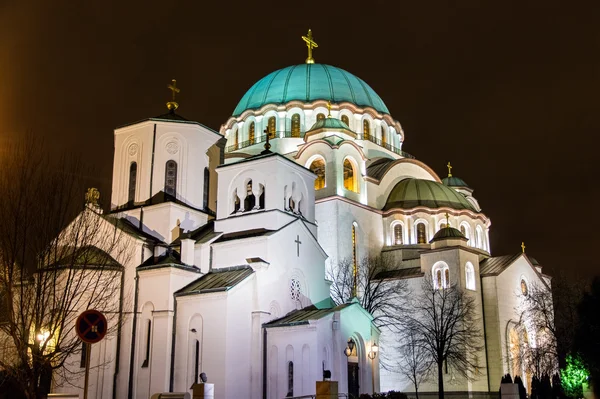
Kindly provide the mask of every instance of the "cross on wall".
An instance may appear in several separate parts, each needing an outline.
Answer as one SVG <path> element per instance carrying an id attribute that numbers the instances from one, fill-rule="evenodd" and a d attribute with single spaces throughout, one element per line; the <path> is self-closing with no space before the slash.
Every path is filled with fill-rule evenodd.
<path id="1" fill-rule="evenodd" d="M 297 235 L 297 239 L 294 241 L 297 245 L 297 255 L 299 258 L 299 252 L 300 244 L 302 243 L 299 239 L 299 235 Z"/>

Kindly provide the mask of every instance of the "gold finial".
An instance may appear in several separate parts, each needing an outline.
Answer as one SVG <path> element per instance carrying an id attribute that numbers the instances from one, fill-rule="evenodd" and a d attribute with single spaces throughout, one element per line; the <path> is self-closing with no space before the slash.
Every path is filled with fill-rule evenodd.
<path id="1" fill-rule="evenodd" d="M 452 167 L 450 162 L 448 162 L 446 166 L 447 166 L 448 170 L 448 177 L 452 177 L 452 175 L 451 171 L 453 167 Z"/>
<path id="2" fill-rule="evenodd" d="M 331 118 L 331 101 L 329 101 L 327 102 L 328 116 L 326 117 Z"/>
<path id="3" fill-rule="evenodd" d="M 86 204 L 88 204 L 96 206 L 98 205 L 98 199 L 100 198 L 100 194 L 98 190 L 95 188 L 89 188 L 85 194 L 85 198 Z"/>
<path id="4" fill-rule="evenodd" d="M 449 228 L 450 228 L 449 217 L 449 215 L 447 211 L 445 214 L 446 220 L 447 224 L 446 222 L 446 227 Z"/>
<path id="5" fill-rule="evenodd" d="M 179 105 L 175 100 L 176 94 L 180 92 L 180 90 L 176 85 L 176 80 L 172 78 L 172 83 L 167 86 L 172 92 L 172 101 L 166 103 L 168 109 L 173 112 L 179 107 Z"/>
<path id="6" fill-rule="evenodd" d="M 523 241 L 521 245 L 522 253 L 525 253 L 525 249 L 526 247 L 524 243 Z"/>
<path id="7" fill-rule="evenodd" d="M 301 38 L 305 41 L 308 48 L 308 57 L 305 62 L 308 64 L 312 64 L 314 63 L 314 59 L 312 56 L 312 52 L 313 48 L 318 48 L 318 44 L 313 40 L 312 32 L 310 28 L 307 35 Z"/>

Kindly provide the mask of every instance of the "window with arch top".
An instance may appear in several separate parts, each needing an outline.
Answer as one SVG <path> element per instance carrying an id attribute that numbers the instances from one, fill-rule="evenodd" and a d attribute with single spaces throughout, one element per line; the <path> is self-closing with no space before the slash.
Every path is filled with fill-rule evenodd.
<path id="1" fill-rule="evenodd" d="M 394 226 L 393 232 L 394 234 L 394 245 L 401 245 L 403 244 L 403 240 L 402 231 L 403 228 L 401 224 L 397 224 L 395 225 Z"/>
<path id="2" fill-rule="evenodd" d="M 349 119 L 347 115 L 342 115 L 341 117 L 341 121 L 349 127 Z"/>
<path id="3" fill-rule="evenodd" d="M 291 122 L 291 136 L 294 137 L 300 137 L 300 115 L 295 113 L 292 117 Z"/>
<path id="4" fill-rule="evenodd" d="M 174 160 L 170 160 L 166 162 L 165 173 L 165 184 L 164 191 L 165 193 L 174 197 L 176 196 L 177 178 L 177 164 Z"/>
<path id="5" fill-rule="evenodd" d="M 320 113 L 318 114 L 317 115 L 317 121 L 320 121 L 325 119 L 325 114 L 321 113 Z"/>
<path id="6" fill-rule="evenodd" d="M 433 284 L 435 289 L 445 289 L 450 287 L 450 283 L 449 268 L 447 264 L 443 262 L 439 262 L 434 265 L 432 270 Z"/>
<path id="7" fill-rule="evenodd" d="M 325 162 L 323 158 L 317 158 L 310 164 L 309 169 L 317 175 L 314 185 L 315 190 L 319 190 L 325 188 L 326 184 L 325 178 L 326 174 L 325 168 L 326 168 Z"/>
<path id="8" fill-rule="evenodd" d="M 384 125 L 382 123 L 381 128 L 381 141 L 383 146 L 385 146 L 387 143 L 386 130 Z"/>
<path id="9" fill-rule="evenodd" d="M 425 224 L 421 222 L 417 224 L 416 228 L 417 234 L 417 244 L 426 244 L 427 242 L 426 228 Z"/>
<path id="10" fill-rule="evenodd" d="M 237 129 L 234 134 L 234 148 L 237 149 L 239 148 L 239 132 Z"/>
<path id="11" fill-rule="evenodd" d="M 370 135 L 370 124 L 369 120 L 365 119 L 363 121 L 363 132 L 364 136 L 368 138 Z"/>
<path id="12" fill-rule="evenodd" d="M 255 137 L 255 122 L 251 122 L 249 126 L 248 134 L 250 143 L 254 143 Z"/>
<path id="13" fill-rule="evenodd" d="M 275 138 L 276 130 L 276 120 L 275 116 L 273 116 L 268 119 L 267 130 L 267 135 L 268 133 L 270 139 Z"/>
<path id="14" fill-rule="evenodd" d="M 472 263 L 471 262 L 467 262 L 465 266 L 465 278 L 466 288 L 470 290 L 475 290 L 476 288 L 475 275 L 474 267 Z"/>
<path id="15" fill-rule="evenodd" d="M 357 193 L 359 192 L 357 171 L 356 172 L 356 167 L 353 162 L 346 158 L 343 163 L 343 176 L 344 186 L 347 190 L 352 191 Z"/>
<path id="16" fill-rule="evenodd" d="M 132 162 L 130 166 L 129 179 L 128 198 L 128 202 L 134 203 L 135 199 L 136 190 L 137 170 L 137 164 L 136 162 Z"/>

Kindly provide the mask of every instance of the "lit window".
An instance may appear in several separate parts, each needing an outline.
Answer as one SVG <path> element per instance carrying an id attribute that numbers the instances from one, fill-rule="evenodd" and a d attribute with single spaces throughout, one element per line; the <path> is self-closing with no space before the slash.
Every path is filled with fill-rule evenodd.
<path id="1" fill-rule="evenodd" d="M 276 130 L 276 118 L 273 116 L 268 119 L 267 133 L 268 133 L 270 139 L 273 138 L 275 138 Z"/>
<path id="2" fill-rule="evenodd" d="M 366 139 L 367 138 L 368 138 L 370 134 L 370 124 L 368 120 L 366 119 L 364 119 L 363 122 L 363 133 Z"/>
<path id="3" fill-rule="evenodd" d="M 463 225 L 461 225 L 460 228 L 461 234 L 466 237 L 467 237 L 466 227 Z"/>
<path id="4" fill-rule="evenodd" d="M 325 162 L 323 158 L 318 158 L 313 161 L 310 165 L 309 169 L 317 175 L 314 185 L 315 190 L 319 190 L 325 188 L 326 184 L 325 177 Z"/>
<path id="5" fill-rule="evenodd" d="M 249 132 L 248 130 L 249 135 L 249 139 L 250 143 L 254 143 L 255 137 L 255 123 L 253 122 L 251 122 L 249 126 Z"/>
<path id="6" fill-rule="evenodd" d="M 238 130 L 236 130 L 234 136 L 234 149 L 238 149 L 239 147 L 239 139 Z"/>
<path id="7" fill-rule="evenodd" d="M 450 280 L 449 269 L 448 265 L 443 262 L 440 262 L 433 266 L 432 272 L 434 288 L 439 289 L 444 289 L 450 287 Z"/>
<path id="8" fill-rule="evenodd" d="M 383 146 L 385 147 L 387 143 L 386 131 L 384 126 L 382 123 L 381 128 L 381 141 Z"/>
<path id="9" fill-rule="evenodd" d="M 349 120 L 348 116 L 344 115 L 341 116 L 341 121 L 349 127 Z"/>
<path id="10" fill-rule="evenodd" d="M 170 160 L 166 162 L 165 173 L 165 190 L 164 188 L 165 193 L 174 197 L 176 196 L 177 178 L 177 164 L 174 160 Z"/>
<path id="11" fill-rule="evenodd" d="M 475 273 L 473 265 L 469 262 L 467 262 L 465 266 L 465 268 L 466 288 L 470 290 L 474 290 L 476 289 L 475 280 Z"/>
<path id="12" fill-rule="evenodd" d="M 418 223 L 416 227 L 417 233 L 417 244 L 427 244 L 426 227 L 424 223 L 423 223 Z"/>
<path id="13" fill-rule="evenodd" d="M 135 200 L 136 187 L 137 173 L 137 164 L 136 162 L 132 162 L 130 166 L 129 180 L 128 201 L 129 202 L 133 203 Z"/>
<path id="14" fill-rule="evenodd" d="M 394 227 L 394 244 L 397 245 L 401 245 L 403 244 L 402 229 L 402 225 L 398 224 L 397 223 Z"/>
<path id="15" fill-rule="evenodd" d="M 292 117 L 291 122 L 291 136 L 294 137 L 300 137 L 300 115 L 295 113 Z"/>
<path id="16" fill-rule="evenodd" d="M 357 175 L 354 164 L 348 159 L 345 159 L 343 165 L 343 171 L 344 187 L 348 190 L 355 192 L 359 192 L 358 187 Z"/>
<path id="17" fill-rule="evenodd" d="M 525 279 L 521 279 L 521 284 L 520 282 L 521 290 L 522 294 L 525 296 L 529 295 L 528 294 L 528 287 L 526 282 Z"/>

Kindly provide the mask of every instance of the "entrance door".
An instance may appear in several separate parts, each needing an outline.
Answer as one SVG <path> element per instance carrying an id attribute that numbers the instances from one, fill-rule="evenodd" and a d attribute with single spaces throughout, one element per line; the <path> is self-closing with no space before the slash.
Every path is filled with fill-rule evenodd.
<path id="1" fill-rule="evenodd" d="M 359 395 L 359 370 L 358 363 L 348 363 L 348 391 L 350 399 L 358 399 Z"/>

